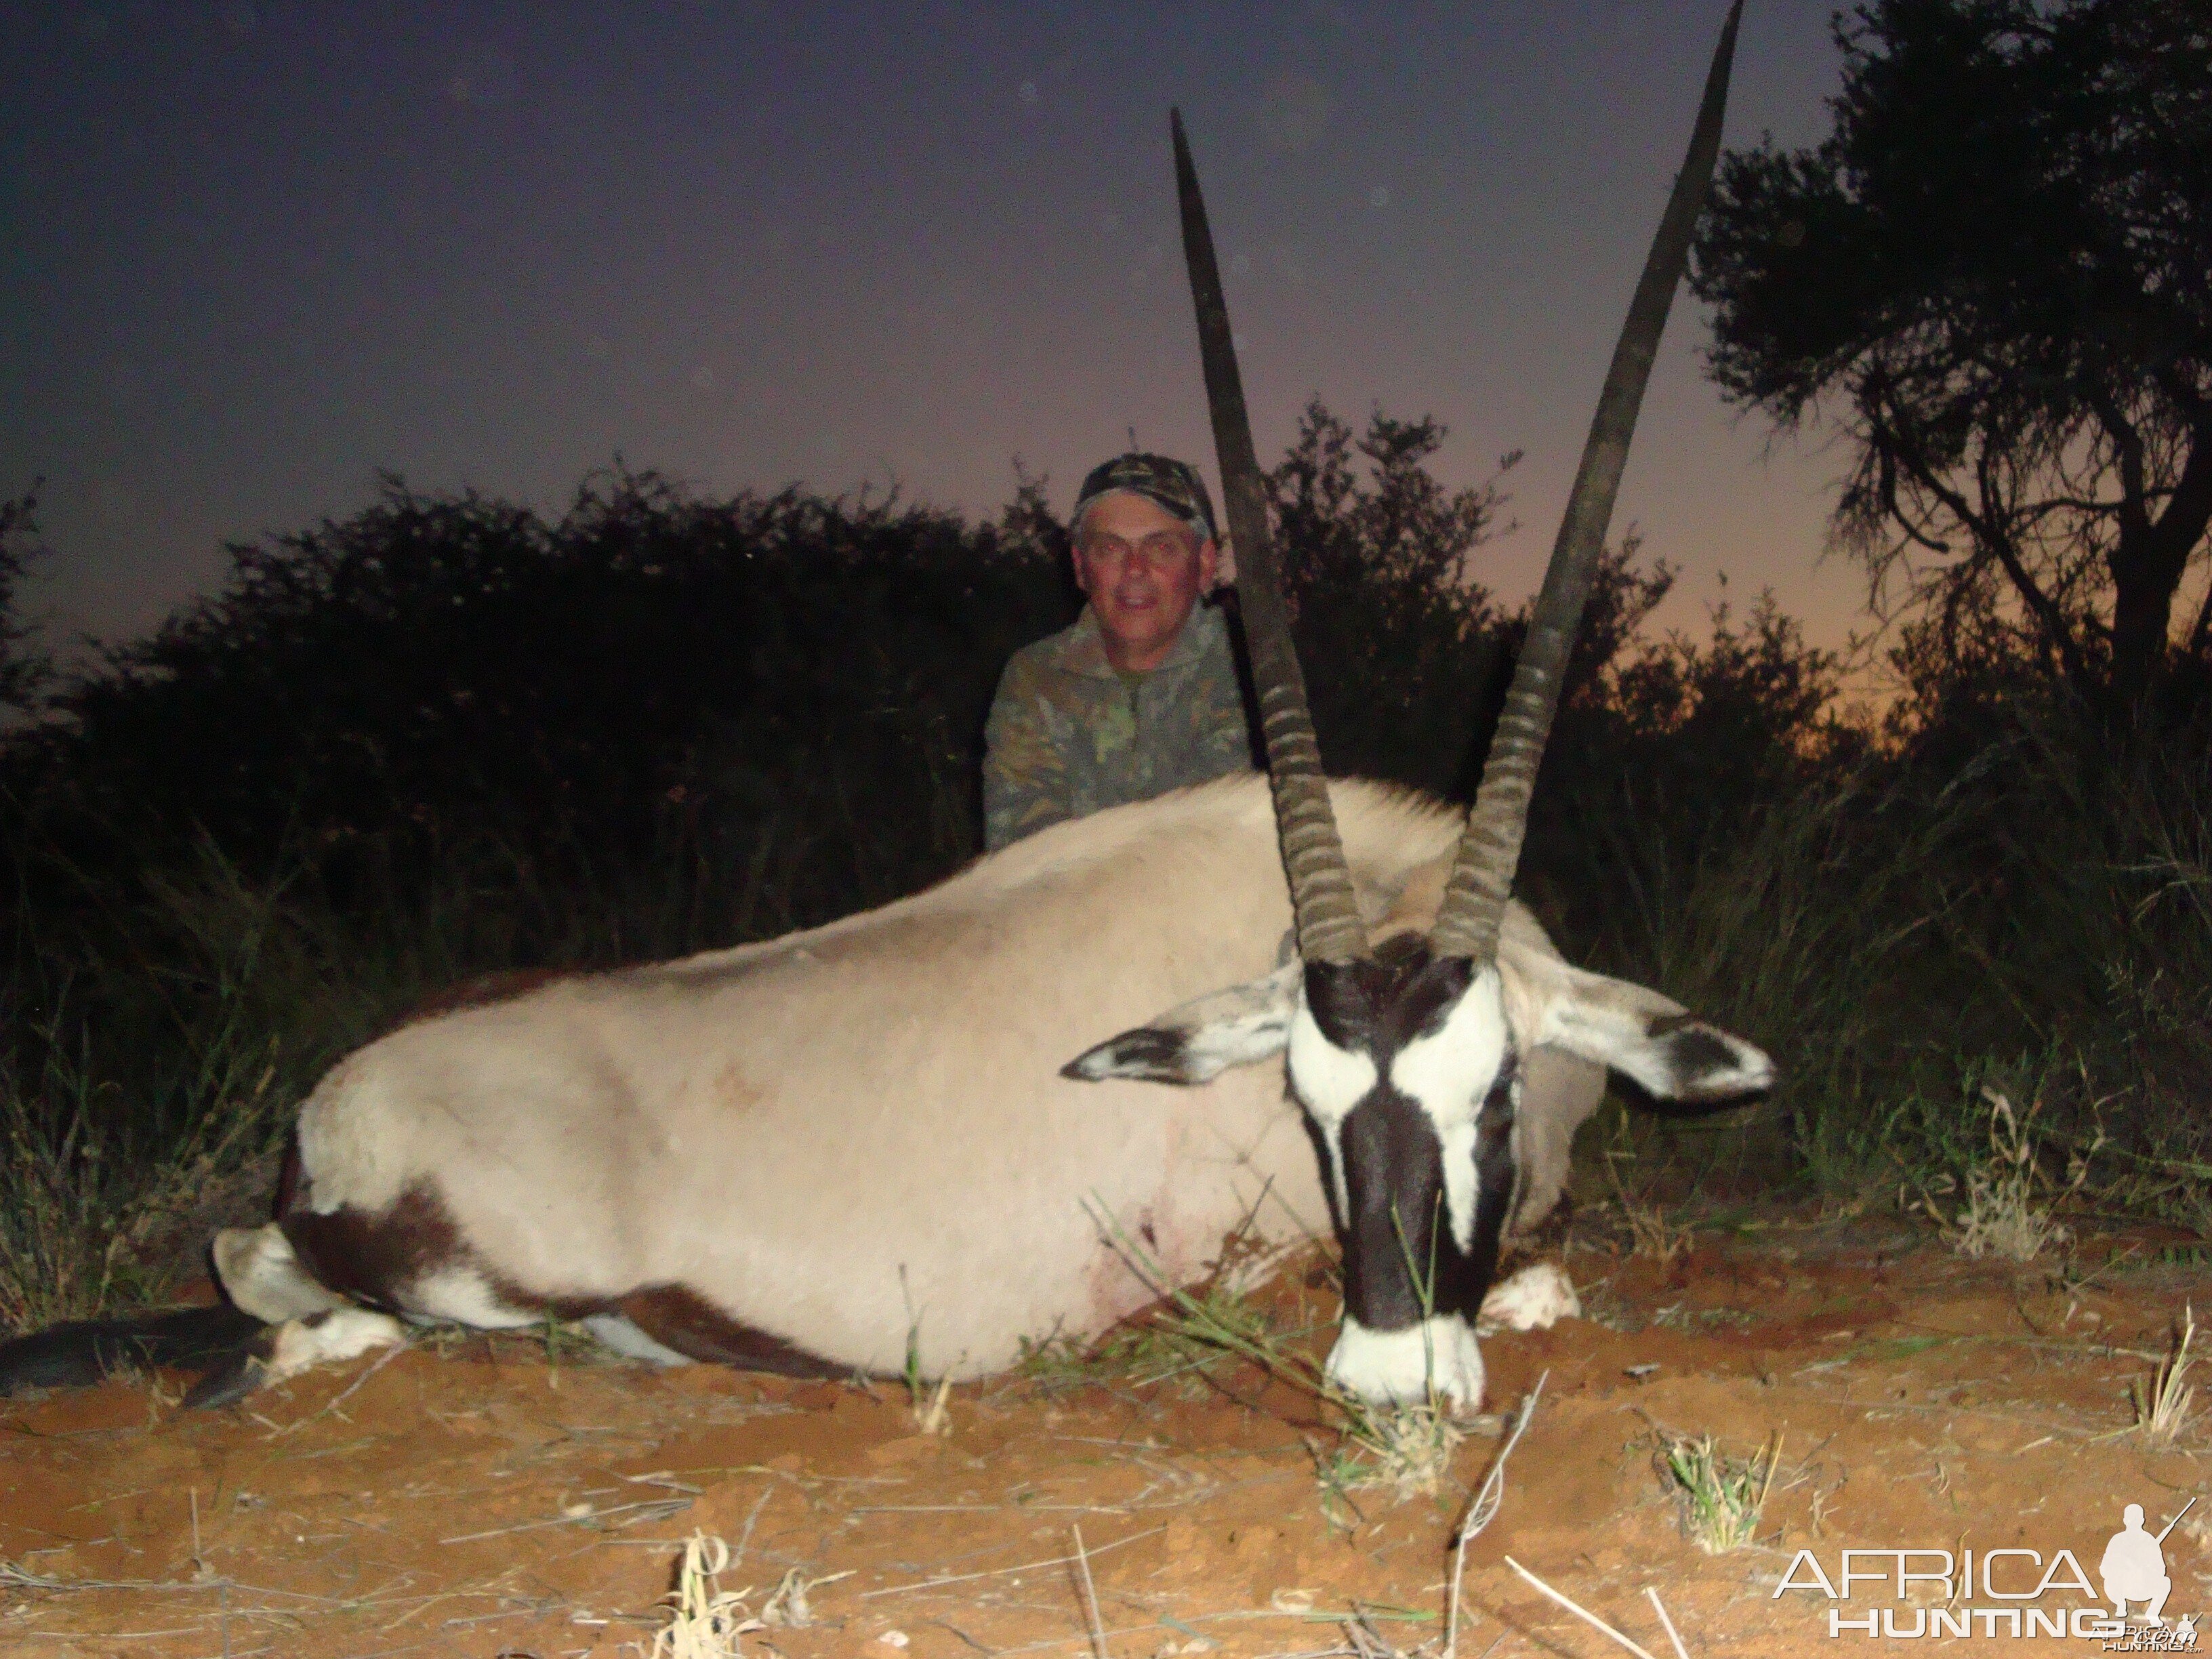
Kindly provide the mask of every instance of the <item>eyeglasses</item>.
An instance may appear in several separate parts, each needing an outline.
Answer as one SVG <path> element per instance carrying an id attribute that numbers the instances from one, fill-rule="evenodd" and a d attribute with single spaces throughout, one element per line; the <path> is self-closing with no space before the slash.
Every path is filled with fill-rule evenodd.
<path id="1" fill-rule="evenodd" d="M 1194 533 L 1162 531 L 1150 533 L 1133 544 L 1120 537 L 1104 533 L 1085 535 L 1078 544 L 1086 561 L 1113 567 L 1126 566 L 1133 559 L 1140 560 L 1149 568 L 1156 570 L 1168 568 L 1196 551 L 1197 539 Z"/>

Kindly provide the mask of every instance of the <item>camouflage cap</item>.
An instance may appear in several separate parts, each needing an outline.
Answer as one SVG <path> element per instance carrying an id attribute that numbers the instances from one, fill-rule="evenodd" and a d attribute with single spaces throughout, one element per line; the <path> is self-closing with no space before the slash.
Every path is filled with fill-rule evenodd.
<path id="1" fill-rule="evenodd" d="M 1206 488 L 1194 466 L 1169 457 L 1132 451 L 1118 455 L 1092 470 L 1084 480 L 1070 522 L 1072 526 L 1079 526 L 1087 507 L 1100 497 L 1117 490 L 1128 490 L 1143 495 L 1198 530 L 1206 539 L 1217 539 L 1212 507 Z"/>

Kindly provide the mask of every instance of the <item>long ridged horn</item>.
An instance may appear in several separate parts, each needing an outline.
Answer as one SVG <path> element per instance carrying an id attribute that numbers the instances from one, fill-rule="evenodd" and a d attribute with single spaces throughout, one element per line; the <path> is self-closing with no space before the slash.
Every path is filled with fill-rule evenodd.
<path id="1" fill-rule="evenodd" d="M 1289 879 L 1299 950 L 1306 963 L 1351 961 L 1370 954 L 1330 802 L 1301 670 L 1292 641 L 1269 532 L 1265 492 L 1249 422 L 1226 307 L 1200 189 L 1178 110 L 1171 120 L 1183 237 L 1194 298 L 1206 385 L 1237 568 L 1242 615 L 1257 692 L 1282 856 Z"/>
<path id="2" fill-rule="evenodd" d="M 1524 836 L 1531 794 L 1578 624 L 1605 538 L 1646 382 L 1717 161 L 1741 0 L 1735 0 L 1714 55 L 1689 149 L 1652 246 L 1610 366 L 1565 516 L 1431 939 L 1431 955 L 1469 957 L 1480 964 L 1492 962 Z"/>

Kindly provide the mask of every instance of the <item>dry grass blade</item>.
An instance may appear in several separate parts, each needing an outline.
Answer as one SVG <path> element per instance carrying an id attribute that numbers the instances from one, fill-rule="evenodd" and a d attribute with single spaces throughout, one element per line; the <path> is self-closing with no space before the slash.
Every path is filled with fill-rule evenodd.
<path id="1" fill-rule="evenodd" d="M 1443 1659 L 1455 1659 L 1462 1583 L 1467 1544 L 1489 1525 L 1502 1506 L 1504 1479 L 1507 1463 L 1532 1418 L 1548 1377 L 1548 1369 L 1543 1372 L 1523 1401 L 1513 1425 L 1468 1510 L 1456 1539 L 1448 1611 Z"/>
<path id="2" fill-rule="evenodd" d="M 1071 1530 L 1076 1551 L 1075 1560 L 1079 1571 L 1087 1631 L 1094 1659 L 1108 1659 L 1104 1633 L 1098 1609 L 1096 1590 L 1088 1559 L 1079 1526 L 1072 1526 Z"/>
<path id="3" fill-rule="evenodd" d="M 1639 1659 L 1656 1659 L 1647 1650 L 1550 1586 L 1510 1556 L 1504 1558 L 1506 1565 L 1542 1595 L 1599 1631 Z"/>
<path id="4" fill-rule="evenodd" d="M 948 1376 L 940 1378 L 926 1405 L 917 1401 L 912 1407 L 917 1431 L 926 1436 L 949 1436 L 952 1431 L 948 1410 L 951 1380 Z"/>
<path id="5" fill-rule="evenodd" d="M 855 1569 L 817 1577 L 808 1576 L 798 1566 L 787 1570 L 762 1609 L 759 1620 L 767 1626 L 803 1630 L 816 1621 L 809 1598 L 813 1589 L 854 1576 Z"/>
<path id="6" fill-rule="evenodd" d="M 725 1591 L 715 1576 L 729 1565 L 730 1548 L 722 1539 L 696 1530 L 684 1546 L 676 1589 L 666 1598 L 673 1603 L 670 1624 L 655 1633 L 647 1659 L 732 1659 L 739 1653 L 738 1636 L 765 1628 L 761 1620 L 751 1616 L 742 1598 L 750 1590 Z"/>
<path id="7" fill-rule="evenodd" d="M 1649 1257 L 1665 1267 L 1693 1246 L 1694 1234 L 1689 1227 L 1671 1223 L 1662 1207 L 1647 1197 L 1632 1196 L 1620 1177 L 1619 1161 L 1633 1154 L 1608 1148 L 1603 1158 L 1621 1212 L 1631 1230 L 1632 1254 Z"/>
<path id="8" fill-rule="evenodd" d="M 1362 1403 L 1344 1407 L 1350 1421 L 1345 1433 L 1367 1462 L 1366 1468 L 1340 1465 L 1329 1478 L 1345 1488 L 1389 1486 L 1400 1500 L 1437 1493 L 1466 1434 L 1449 1407 L 1442 1403 L 1376 1407 Z"/>
<path id="9" fill-rule="evenodd" d="M 1687 1651 L 1680 1635 L 1666 1611 L 1656 1589 L 1647 1586 L 1645 1591 L 1667 1635 L 1678 1659 L 1688 1659 Z"/>

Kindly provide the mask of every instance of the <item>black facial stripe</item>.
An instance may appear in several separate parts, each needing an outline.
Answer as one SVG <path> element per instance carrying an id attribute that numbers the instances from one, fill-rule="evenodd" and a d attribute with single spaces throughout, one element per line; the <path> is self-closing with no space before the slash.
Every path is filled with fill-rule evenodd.
<path id="1" fill-rule="evenodd" d="M 1475 1152 L 1477 1183 L 1476 1209 L 1462 1288 L 1462 1315 L 1472 1323 L 1495 1277 L 1504 1224 L 1512 1206 L 1516 1176 L 1512 1151 L 1514 1121 L 1517 1108 L 1517 1056 L 1509 1048 L 1498 1080 L 1491 1091 L 1479 1121 Z"/>
<path id="2" fill-rule="evenodd" d="M 1444 1192 L 1443 1153 L 1430 1120 L 1419 1104 L 1383 1083 L 1346 1118 L 1340 1135 L 1351 1214 L 1337 1218 L 1344 1254 L 1346 1310 L 1364 1328 L 1375 1332 L 1409 1328 L 1424 1316 L 1417 1275 L 1434 1274 L 1428 1307 L 1437 1316 L 1456 1313 L 1472 1324 L 1495 1277 L 1504 1223 L 1510 1208 L 1516 1173 L 1512 1153 L 1517 1064 L 1510 1051 L 1480 1115 L 1475 1149 L 1475 1212 L 1468 1249 L 1462 1251 L 1453 1232 Z"/>
<path id="3" fill-rule="evenodd" d="M 1432 1258 L 1437 1279 L 1431 1303 L 1443 1311 L 1446 1287 L 1455 1281 L 1456 1247 L 1443 1220 L 1442 1150 L 1425 1113 L 1385 1083 L 1345 1119 L 1339 1135 L 1349 1202 L 1344 1256 L 1346 1310 L 1370 1330 L 1396 1330 L 1416 1325 L 1425 1314 L 1414 1274 L 1428 1275 Z"/>

